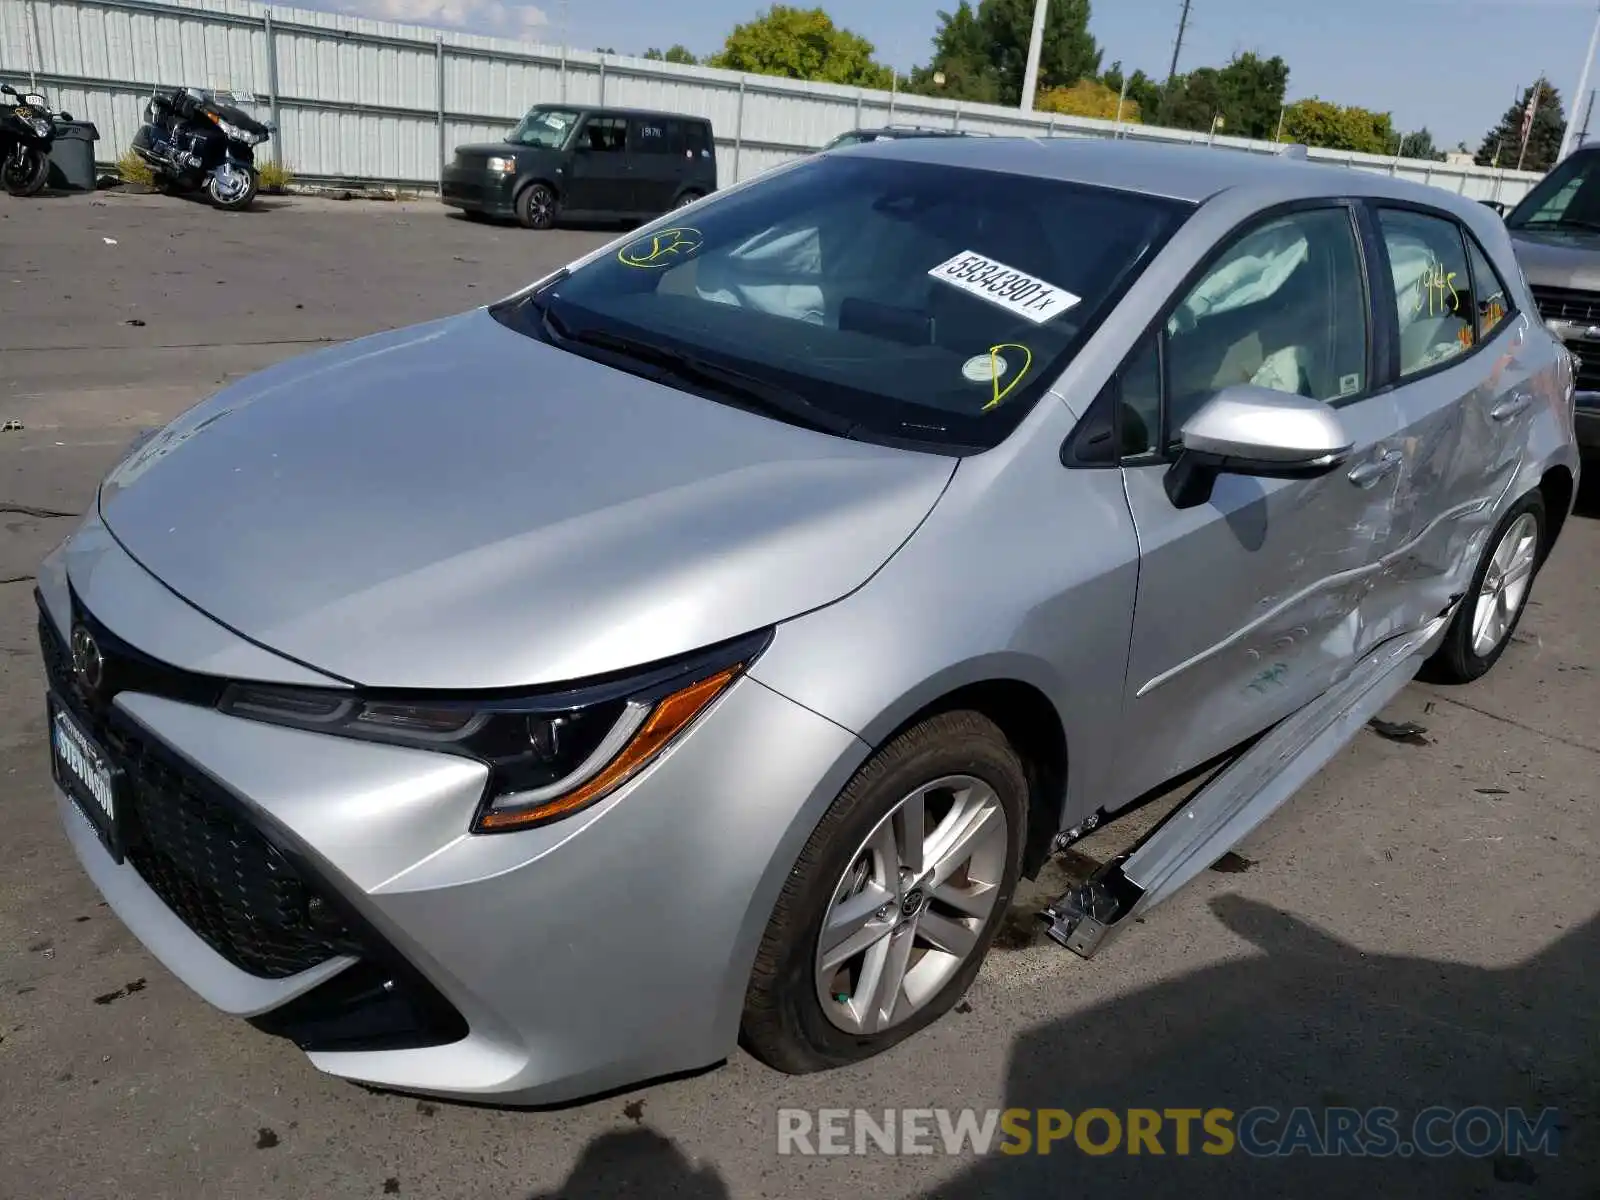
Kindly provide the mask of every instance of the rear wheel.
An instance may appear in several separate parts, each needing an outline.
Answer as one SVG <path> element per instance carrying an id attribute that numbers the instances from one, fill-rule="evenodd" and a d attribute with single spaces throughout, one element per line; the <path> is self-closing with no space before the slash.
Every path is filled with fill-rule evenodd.
<path id="1" fill-rule="evenodd" d="M 543 183 L 533 183 L 518 194 L 515 207 L 519 224 L 528 229 L 547 230 L 554 226 L 558 212 L 558 201 L 553 189 Z"/>
<path id="2" fill-rule="evenodd" d="M 1488 541 L 1468 591 L 1454 616 L 1444 641 L 1428 665 L 1427 677 L 1438 682 L 1463 683 L 1478 679 L 1494 666 L 1513 636 L 1525 608 L 1545 548 L 1546 512 L 1542 494 L 1536 490 L 1523 497 L 1503 518 Z"/>
<path id="3" fill-rule="evenodd" d="M 680 196 L 674 205 L 674 209 L 680 209 L 692 204 L 701 198 L 701 194 L 697 192 L 691 191 Z"/>
<path id="4" fill-rule="evenodd" d="M 20 197 L 32 196 L 43 190 L 48 180 L 50 162 L 48 154 L 38 147 L 19 144 L 0 166 L 0 182 L 8 194 Z"/>
<path id="5" fill-rule="evenodd" d="M 742 1028 L 753 1054 L 780 1071 L 803 1073 L 859 1061 L 884 1051 L 940 1018 L 971 985 L 1011 901 L 1026 835 L 1028 785 L 1022 763 L 998 727 L 977 712 L 959 711 L 936 715 L 895 738 L 862 767 L 822 818 L 788 877 L 763 939 L 747 991 Z"/>

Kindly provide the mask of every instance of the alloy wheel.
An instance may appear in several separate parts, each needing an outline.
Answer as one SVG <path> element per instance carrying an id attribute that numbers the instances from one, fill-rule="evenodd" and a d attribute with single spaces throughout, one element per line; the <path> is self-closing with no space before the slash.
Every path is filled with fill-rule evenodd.
<path id="1" fill-rule="evenodd" d="M 1008 821 L 995 789 L 973 776 L 953 775 L 933 780 L 902 799 L 885 815 L 854 854 L 825 913 L 816 951 L 815 982 L 823 1012 L 834 1026 L 852 1034 L 876 1034 L 902 1023 L 935 997 L 976 950 L 999 895 L 1007 863 Z"/>
<path id="2" fill-rule="evenodd" d="M 1477 598 L 1472 627 L 1473 654 L 1485 659 L 1494 652 L 1506 638 L 1526 600 L 1537 563 L 1539 532 L 1538 520 L 1530 513 L 1525 513 L 1509 526 L 1492 555 Z"/>

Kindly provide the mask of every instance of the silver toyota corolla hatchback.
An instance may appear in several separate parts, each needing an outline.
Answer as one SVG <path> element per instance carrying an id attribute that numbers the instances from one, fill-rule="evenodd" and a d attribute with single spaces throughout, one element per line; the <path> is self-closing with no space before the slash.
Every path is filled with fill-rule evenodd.
<path id="1" fill-rule="evenodd" d="M 1176 780 L 1210 774 L 1169 821 L 1043 914 L 1055 939 L 1084 956 L 1255 827 L 1424 666 L 1448 681 L 1480 676 L 1505 647 L 1576 490 L 1571 359 L 1540 321 L 1500 220 L 1479 204 L 1375 175 L 1221 151 L 1003 139 L 915 139 L 813 156 L 675 212 L 493 306 L 305 356 L 227 388 L 133 450 L 102 484 L 92 513 L 38 575 L 53 768 L 64 826 L 85 871 L 148 949 L 206 1000 L 296 1041 L 324 1071 L 386 1087 L 509 1102 L 554 1102 L 720 1061 L 737 1042 L 787 1072 L 828 1068 L 882 1051 L 942 1015 L 970 985 L 1021 876 L 1076 837 Z"/>

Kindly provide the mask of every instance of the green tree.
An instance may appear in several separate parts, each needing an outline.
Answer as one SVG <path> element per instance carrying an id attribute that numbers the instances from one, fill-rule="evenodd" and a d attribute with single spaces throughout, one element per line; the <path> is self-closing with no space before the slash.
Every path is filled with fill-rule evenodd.
<path id="1" fill-rule="evenodd" d="M 1209 130 L 1214 117 L 1222 116 L 1227 134 L 1267 140 L 1275 135 L 1288 84 L 1289 68 L 1280 56 L 1264 59 L 1253 53 L 1238 54 L 1222 68 L 1203 67 L 1173 79 L 1157 105 L 1162 123 L 1191 130 Z"/>
<path id="2" fill-rule="evenodd" d="M 981 0 L 975 9 L 969 0 L 962 0 L 954 12 L 939 12 L 939 27 L 933 40 L 934 54 L 929 64 L 913 73 L 913 89 L 968 100 L 1018 104 L 1021 98 L 1034 12 L 1034 0 Z M 1067 87 L 1083 79 L 1095 79 L 1101 66 L 1101 52 L 1089 30 L 1090 0 L 1049 0 L 1040 58 L 1038 86 L 1041 91 Z"/>
<path id="3" fill-rule="evenodd" d="M 1284 115 L 1284 140 L 1313 146 L 1381 155 L 1395 153 L 1399 140 L 1389 113 L 1378 113 L 1354 106 L 1346 107 L 1315 97 L 1288 105 Z"/>
<path id="4" fill-rule="evenodd" d="M 1432 161 L 1444 161 L 1447 153 L 1437 147 L 1431 131 L 1425 128 L 1405 134 L 1400 150 L 1402 157 Z"/>
<path id="5" fill-rule="evenodd" d="M 890 68 L 873 61 L 874 47 L 866 38 L 836 26 L 824 10 L 775 5 L 756 20 L 737 26 L 728 36 L 722 50 L 706 61 L 709 66 L 753 73 L 849 85 L 889 89 L 893 76 Z"/>
<path id="6" fill-rule="evenodd" d="M 1113 63 L 1101 76 L 1100 81 L 1107 87 L 1120 95 L 1126 81 L 1128 100 L 1138 107 L 1144 120 L 1152 120 L 1160 109 L 1161 87 L 1141 70 L 1135 70 L 1131 76 L 1124 76 L 1121 60 Z"/>
<path id="7" fill-rule="evenodd" d="M 685 65 L 696 65 L 698 61 L 697 57 L 681 44 L 675 44 L 664 52 L 656 48 L 648 49 L 643 57 L 649 60 L 662 61 Z"/>
<path id="8" fill-rule="evenodd" d="M 933 39 L 934 55 L 929 65 L 913 69 L 908 91 L 982 103 L 1000 103 L 1003 89 L 1001 77 L 993 62 L 989 35 L 969 0 L 961 0 L 955 12 L 938 12 L 940 25 Z"/>
<path id="9" fill-rule="evenodd" d="M 1516 168 L 1520 160 L 1524 170 L 1543 172 L 1555 164 L 1567 128 L 1559 93 L 1547 80 L 1541 79 L 1534 85 L 1524 90 L 1518 102 L 1508 109 L 1497 125 L 1488 132 L 1475 157 L 1477 165 Z M 1538 91 L 1538 102 L 1524 154 L 1522 144 L 1521 129 L 1527 107 L 1536 87 Z"/>

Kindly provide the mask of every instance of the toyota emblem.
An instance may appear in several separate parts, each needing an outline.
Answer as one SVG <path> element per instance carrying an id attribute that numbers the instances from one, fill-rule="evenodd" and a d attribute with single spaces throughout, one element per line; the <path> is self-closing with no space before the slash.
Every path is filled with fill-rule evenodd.
<path id="1" fill-rule="evenodd" d="M 72 630 L 71 641 L 71 655 L 74 671 L 80 684 L 86 692 L 92 693 L 100 689 L 104 676 L 104 660 L 99 647 L 89 629 L 81 623 Z"/>

